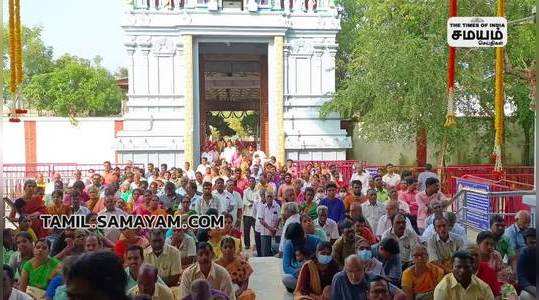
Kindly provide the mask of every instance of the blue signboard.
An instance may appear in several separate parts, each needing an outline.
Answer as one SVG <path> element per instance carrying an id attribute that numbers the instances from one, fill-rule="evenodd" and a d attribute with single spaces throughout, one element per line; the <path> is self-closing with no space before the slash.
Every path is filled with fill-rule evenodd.
<path id="1" fill-rule="evenodd" d="M 467 209 L 466 210 L 466 217 L 465 221 L 470 225 L 480 230 L 489 230 L 489 214 L 491 210 L 489 195 L 483 194 L 490 191 L 490 187 L 488 184 L 480 183 L 463 179 L 457 179 L 457 191 L 465 188 L 468 190 L 480 192 L 476 193 L 470 192 L 466 193 L 465 201 Z"/>

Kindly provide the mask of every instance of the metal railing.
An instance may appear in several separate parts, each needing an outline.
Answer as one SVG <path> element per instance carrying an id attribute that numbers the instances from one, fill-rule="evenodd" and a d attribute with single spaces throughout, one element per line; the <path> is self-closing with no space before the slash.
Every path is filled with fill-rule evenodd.
<path id="1" fill-rule="evenodd" d="M 535 190 L 500 191 L 488 192 L 463 188 L 457 192 L 453 198 L 453 210 L 457 216 L 457 222 L 461 224 L 465 229 L 467 234 L 470 228 L 481 231 L 489 229 L 484 226 L 478 226 L 478 223 L 470 220 L 469 215 L 480 216 L 488 223 L 491 215 L 498 214 L 504 217 L 506 226 L 513 224 L 515 215 L 518 211 L 528 206 L 532 219 L 531 224 L 535 224 L 535 208 L 522 204 L 522 197 L 526 195 L 535 195 Z M 484 210 L 469 206 L 468 200 L 478 196 L 484 199 L 488 199 L 488 209 Z M 522 205 L 514 205 L 519 203 Z"/>

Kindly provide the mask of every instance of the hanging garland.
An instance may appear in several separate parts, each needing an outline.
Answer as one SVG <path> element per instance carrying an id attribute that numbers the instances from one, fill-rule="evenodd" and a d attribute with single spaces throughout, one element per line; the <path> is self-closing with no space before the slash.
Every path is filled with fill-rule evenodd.
<path id="1" fill-rule="evenodd" d="M 27 112 L 27 110 L 20 107 L 20 87 L 23 80 L 22 49 L 22 39 L 20 13 L 20 0 L 9 0 L 9 41 L 10 73 L 10 84 L 9 89 L 12 95 L 12 106 L 9 120 L 12 122 L 20 122 L 19 115 Z"/>

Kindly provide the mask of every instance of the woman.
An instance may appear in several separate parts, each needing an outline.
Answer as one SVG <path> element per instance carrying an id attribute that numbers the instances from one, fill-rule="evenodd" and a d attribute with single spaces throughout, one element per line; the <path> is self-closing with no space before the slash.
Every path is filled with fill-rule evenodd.
<path id="1" fill-rule="evenodd" d="M 515 281 L 514 275 L 510 266 L 504 265 L 501 254 L 495 249 L 495 238 L 493 234 L 489 231 L 482 231 L 477 235 L 476 239 L 476 243 L 479 248 L 479 256 L 480 262 L 484 262 L 488 264 L 496 273 L 498 280 L 503 283 L 514 283 Z"/>
<path id="2" fill-rule="evenodd" d="M 440 267 L 428 262 L 428 255 L 427 250 L 424 246 L 420 245 L 412 249 L 412 254 L 414 265 L 408 268 L 403 272 L 402 279 L 402 287 L 406 295 L 408 300 L 419 299 L 433 299 L 433 295 L 435 287 L 444 276 L 444 271 Z"/>
<path id="3" fill-rule="evenodd" d="M 317 247 L 316 255 L 312 260 L 308 260 L 301 268 L 294 293 L 294 299 L 298 300 L 303 299 L 311 299 L 315 300 L 322 299 L 329 299 L 329 294 L 333 277 L 340 270 L 337 264 L 333 259 L 331 255 L 332 248 L 330 242 L 320 242 Z"/>
<path id="4" fill-rule="evenodd" d="M 34 248 L 33 247 L 32 238 L 28 232 L 19 232 L 15 237 L 16 246 L 17 250 L 11 257 L 9 263 L 10 267 L 15 271 L 15 278 L 19 278 L 22 271 L 22 266 L 28 261 L 33 258 L 34 254 L 33 253 Z"/>
<path id="5" fill-rule="evenodd" d="M 114 246 L 114 251 L 118 257 L 122 260 L 128 248 L 132 245 L 137 245 L 145 249 L 149 244 L 148 240 L 144 237 L 138 235 L 134 229 L 123 229 L 120 238 L 116 242 Z"/>
<path id="6" fill-rule="evenodd" d="M 143 196 L 141 196 L 143 201 L 137 204 L 136 204 L 133 210 L 133 214 L 136 215 L 150 215 L 151 213 L 151 208 L 150 210 L 152 198 L 154 195 L 153 191 L 148 190 L 146 191 L 145 191 Z"/>
<path id="7" fill-rule="evenodd" d="M 253 271 L 253 270 L 249 264 L 242 256 L 237 254 L 236 243 L 232 237 L 225 237 L 221 242 L 220 246 L 221 246 L 222 257 L 215 262 L 225 268 L 230 273 L 235 290 L 236 299 L 241 300 L 255 300 L 255 293 L 250 289 L 248 289 L 249 278 Z"/>
<path id="8" fill-rule="evenodd" d="M 80 229 L 76 230 L 66 229 L 63 235 L 61 235 L 59 242 L 62 249 L 59 253 L 55 255 L 55 258 L 62 260 L 67 256 L 76 255 L 82 254 L 84 252 L 85 240 L 88 235 L 88 232 Z"/>
<path id="9" fill-rule="evenodd" d="M 318 218 L 317 211 L 317 205 L 314 201 L 315 194 L 315 190 L 311 187 L 306 187 L 303 193 L 304 197 L 304 203 L 300 205 L 300 210 L 303 214 L 307 214 L 312 218 L 310 219 L 314 219 Z"/>
<path id="10" fill-rule="evenodd" d="M 300 222 L 305 233 L 311 235 L 318 237 L 321 242 L 325 241 L 329 241 L 324 230 L 318 227 L 315 227 L 313 222 L 310 216 L 306 214 L 301 214 L 300 217 Z"/>
<path id="11" fill-rule="evenodd" d="M 22 215 L 26 215 L 31 223 L 31 227 L 39 239 L 47 236 L 48 231 L 43 228 L 43 225 L 39 217 L 42 214 L 47 214 L 47 209 L 43 202 L 42 196 L 36 195 L 36 191 L 37 185 L 34 180 L 26 180 L 24 184 L 24 193 L 22 197 L 15 200 L 14 204 L 14 208 L 15 209 L 11 210 L 9 218 L 13 221 L 16 221 L 15 215 L 18 213 Z"/>
<path id="12" fill-rule="evenodd" d="M 98 187 L 94 186 L 90 186 L 87 191 L 89 198 L 88 202 L 87 203 L 87 208 L 91 211 L 92 211 L 99 200 L 100 198 L 100 192 Z"/>
<path id="13" fill-rule="evenodd" d="M 226 237 L 225 232 L 224 230 L 220 229 L 210 229 L 208 233 L 209 235 L 209 239 L 207 242 L 212 246 L 215 260 L 216 259 L 220 259 L 222 256 L 221 241 Z M 237 256 L 241 254 L 241 242 L 238 238 L 231 237 L 234 241 L 236 245 Z"/>
<path id="14" fill-rule="evenodd" d="M 130 186 L 129 182 L 125 181 L 120 185 L 119 191 L 120 189 L 120 199 L 127 203 L 132 196 L 133 192 L 130 187 Z M 140 176 L 139 177 L 140 179 Z"/>
<path id="15" fill-rule="evenodd" d="M 233 217 L 230 213 L 225 213 L 224 216 L 225 221 L 224 222 L 224 235 L 232 236 L 233 237 L 241 240 L 242 234 L 238 229 L 234 228 L 233 223 Z"/>
<path id="16" fill-rule="evenodd" d="M 34 257 L 26 262 L 22 265 L 22 270 L 20 282 L 20 290 L 29 294 L 36 298 L 40 299 L 44 296 L 45 290 L 50 280 L 55 276 L 58 271 L 58 267 L 61 263 L 58 259 L 49 256 L 49 251 L 50 247 L 48 241 L 45 239 L 39 239 L 34 246 Z"/>
<path id="17" fill-rule="evenodd" d="M 52 198 L 53 202 L 52 205 L 48 206 L 47 208 L 48 214 L 53 215 L 69 215 L 71 211 L 71 210 L 70 206 L 64 204 L 62 200 L 63 198 L 63 194 L 64 194 L 62 190 L 56 190 L 52 192 Z"/>

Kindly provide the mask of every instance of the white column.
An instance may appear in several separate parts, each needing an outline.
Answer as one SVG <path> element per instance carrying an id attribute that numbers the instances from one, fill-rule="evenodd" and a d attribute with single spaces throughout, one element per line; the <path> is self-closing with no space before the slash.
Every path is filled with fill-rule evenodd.
<path id="1" fill-rule="evenodd" d="M 184 48 L 183 55 L 185 70 L 185 94 L 184 98 L 185 106 L 184 133 L 184 160 L 193 166 L 194 160 L 194 142 L 193 138 L 194 128 L 194 87 L 193 83 L 194 78 L 193 45 L 193 35 L 183 35 L 183 46 Z"/>
<path id="2" fill-rule="evenodd" d="M 329 84 L 328 87 L 328 92 L 333 93 L 335 90 L 335 59 L 337 51 L 337 49 L 330 49 L 329 52 L 329 72 L 328 77 L 327 79 Z"/>
<path id="3" fill-rule="evenodd" d="M 284 99 L 283 95 L 284 91 L 284 50 L 283 52 L 284 44 L 284 36 L 274 36 L 275 70 L 275 90 L 276 110 L 277 124 L 278 146 L 277 161 L 282 165 L 285 161 L 285 144 L 284 121 Z"/>
<path id="4" fill-rule="evenodd" d="M 129 62 L 128 65 L 128 94 L 134 94 L 134 58 L 135 46 L 136 45 L 130 46 L 125 45 L 129 48 L 127 48 Z"/>
<path id="5" fill-rule="evenodd" d="M 322 50 L 318 48 L 319 49 L 315 49 L 314 56 L 312 82 L 312 93 L 318 95 L 322 94 L 322 54 L 323 54 Z"/>
<path id="6" fill-rule="evenodd" d="M 149 59 L 150 45 L 141 45 L 141 52 L 143 57 L 144 75 L 144 82 L 145 86 L 144 89 L 144 93 L 148 95 L 150 94 L 150 78 Z"/>
<path id="7" fill-rule="evenodd" d="M 290 95 L 296 95 L 296 58 L 293 53 L 288 56 L 288 60 L 289 76 L 288 78 L 289 82 L 289 91 L 288 91 Z"/>
<path id="8" fill-rule="evenodd" d="M 290 46 L 285 46 L 284 49 L 284 92 L 287 96 L 288 95 L 290 94 L 289 87 L 290 74 L 289 73 L 289 62 Z"/>

